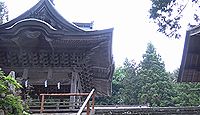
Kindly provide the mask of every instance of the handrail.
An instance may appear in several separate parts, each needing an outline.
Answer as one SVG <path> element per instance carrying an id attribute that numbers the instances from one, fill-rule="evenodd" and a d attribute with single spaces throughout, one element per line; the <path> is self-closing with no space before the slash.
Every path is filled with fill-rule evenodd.
<path id="1" fill-rule="evenodd" d="M 44 109 L 44 104 L 45 96 L 87 96 L 86 100 L 85 101 L 78 112 L 77 115 L 80 115 L 81 114 L 83 110 L 87 103 L 87 115 L 89 115 L 90 111 L 90 110 L 89 106 L 90 107 L 89 103 L 89 99 L 90 99 L 92 95 L 92 110 L 94 113 L 94 102 L 95 98 L 94 91 L 96 90 L 92 89 L 93 90 L 89 93 L 63 93 L 59 94 L 55 93 L 49 94 L 40 94 L 41 97 L 42 95 L 41 100 L 40 113 L 42 113 Z"/>
<path id="2" fill-rule="evenodd" d="M 54 93 L 50 93 L 52 94 L 40 94 L 41 97 L 42 95 L 49 96 L 88 96 L 90 94 L 88 93 L 64 93 L 60 94 Z"/>
<path id="3" fill-rule="evenodd" d="M 53 93 L 51 94 L 40 94 L 40 96 L 42 96 L 41 100 L 40 113 L 42 113 L 44 109 L 44 104 L 45 96 L 87 96 L 90 94 L 88 93 L 65 93 L 59 94 Z"/>
<path id="4" fill-rule="evenodd" d="M 87 115 L 90 114 L 88 113 L 89 109 L 88 104 L 89 106 L 89 99 L 91 98 L 92 94 L 94 99 L 94 93 L 95 89 L 92 89 L 92 90 L 89 94 L 81 107 L 78 112 L 77 115 L 81 115 L 82 112 L 86 105 L 87 103 Z M 92 105 L 92 109 L 94 109 L 94 105 Z M 94 102 L 91 103 L 94 104 Z M 93 100 L 93 101 L 94 101 L 95 100 Z"/>

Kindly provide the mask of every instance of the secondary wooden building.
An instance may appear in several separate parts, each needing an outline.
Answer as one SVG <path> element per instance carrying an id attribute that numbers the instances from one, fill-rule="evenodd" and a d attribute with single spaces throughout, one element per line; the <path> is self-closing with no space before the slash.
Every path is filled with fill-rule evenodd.
<path id="1" fill-rule="evenodd" d="M 16 18 L 4 24 L 0 25 L 0 67 L 6 72 L 15 71 L 17 77 L 22 77 L 24 82 L 24 86 L 29 85 L 33 85 L 36 93 L 68 92 L 90 92 L 92 88 L 95 88 L 97 95 L 101 96 L 110 95 L 111 91 L 111 85 L 114 68 L 114 65 L 112 53 L 112 37 L 113 29 L 97 30 L 91 30 L 93 24 L 83 23 L 71 23 L 64 19 L 56 10 L 50 0 L 40 0 L 35 6 Z M 87 27 L 91 28 L 86 30 L 80 27 Z"/>
<path id="2" fill-rule="evenodd" d="M 183 53 L 182 60 L 181 64 L 178 78 L 178 82 L 200 82 L 200 26 L 197 26 L 191 29 L 186 32 L 186 36 L 185 41 Z M 176 58 L 175 56 L 174 58 Z"/>

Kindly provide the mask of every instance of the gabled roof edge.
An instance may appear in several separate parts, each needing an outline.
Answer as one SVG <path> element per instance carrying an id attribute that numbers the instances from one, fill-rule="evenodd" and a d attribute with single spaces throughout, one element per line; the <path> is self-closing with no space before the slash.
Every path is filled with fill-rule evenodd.
<path id="1" fill-rule="evenodd" d="M 33 9 L 35 9 L 43 3 L 41 1 L 43 0 L 40 0 L 37 4 L 32 7 L 17 17 L 1 25 L 0 24 L 0 28 L 4 28 L 9 27 L 21 20 L 25 18 L 22 17 L 26 17 L 29 13 L 30 14 Z"/>
<path id="2" fill-rule="evenodd" d="M 55 8 L 53 4 L 52 4 L 50 0 L 39 0 L 45 2 L 48 7 L 52 16 L 53 14 L 55 18 L 60 22 L 64 24 L 63 26 L 67 26 L 72 28 L 78 31 L 85 31 L 74 24 L 72 23 L 71 23 L 64 18 Z"/>
<path id="3" fill-rule="evenodd" d="M 17 22 L 30 16 L 30 14 L 32 14 L 39 8 L 44 4 L 46 6 L 47 6 L 48 9 L 50 14 L 51 15 L 56 18 L 57 23 L 61 23 L 62 26 L 66 27 L 66 26 L 71 28 L 72 29 L 76 31 L 85 31 L 74 24 L 69 22 L 64 18 L 62 16 L 54 7 L 54 5 L 50 2 L 52 1 L 46 0 L 40 0 L 39 2 L 28 10 L 23 13 L 17 17 L 13 19 L 12 20 L 5 23 L 1 25 L 0 24 L 0 29 L 3 28 L 5 28 L 11 26 Z"/>
<path id="4" fill-rule="evenodd" d="M 191 31 L 189 30 L 185 32 L 187 33 L 186 34 L 184 46 L 182 57 L 182 59 L 179 72 L 177 82 L 182 82 L 182 79 L 185 66 L 186 62 L 187 54 L 188 50 L 188 46 L 189 42 L 190 34 Z"/>

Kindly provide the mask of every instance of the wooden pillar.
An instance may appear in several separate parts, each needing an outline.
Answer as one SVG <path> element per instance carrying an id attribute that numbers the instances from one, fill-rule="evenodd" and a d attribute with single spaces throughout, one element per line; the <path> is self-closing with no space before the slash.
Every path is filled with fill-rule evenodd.
<path id="1" fill-rule="evenodd" d="M 70 93 L 77 93 L 77 83 L 78 73 L 74 72 L 72 72 L 71 82 L 71 86 Z M 70 96 L 70 103 L 76 102 L 75 101 L 75 96 Z M 75 107 L 70 108 L 72 109 Z M 74 106 L 74 104 L 71 105 Z"/>
<path id="2" fill-rule="evenodd" d="M 92 111 L 94 114 L 94 110 L 95 100 L 95 92 L 93 92 L 92 99 Z"/>
<path id="3" fill-rule="evenodd" d="M 87 104 L 86 115 L 90 115 L 90 105 L 88 100 Z"/>
<path id="4" fill-rule="evenodd" d="M 46 89 L 44 89 L 46 93 L 52 92 L 51 91 L 50 87 L 49 89 L 49 84 L 48 84 L 50 80 L 51 80 L 53 75 L 53 71 L 52 68 L 49 68 L 47 72 L 46 80 L 44 82 L 45 85 L 46 83 L 45 88 Z"/>
<path id="5" fill-rule="evenodd" d="M 77 93 L 82 93 L 82 88 L 80 78 L 80 76 L 78 76 L 77 79 L 78 80 L 77 83 Z M 78 101 L 77 106 L 80 106 L 82 101 L 81 98 L 83 96 L 77 96 L 77 103 Z"/>
<path id="6" fill-rule="evenodd" d="M 42 113 L 44 109 L 44 95 L 40 95 L 42 96 L 41 101 L 40 113 Z"/>
<path id="7" fill-rule="evenodd" d="M 23 95 L 23 99 L 26 100 L 27 98 L 27 93 L 28 81 L 29 83 L 28 78 L 29 80 L 28 75 L 28 69 L 26 67 L 23 71 L 23 75 L 22 76 L 23 80 L 25 80 L 24 85 L 25 86 L 23 90 L 24 94 Z"/>
<path id="8" fill-rule="evenodd" d="M 52 69 L 50 67 L 48 70 L 47 80 L 52 79 L 53 73 Z"/>
<path id="9" fill-rule="evenodd" d="M 78 93 L 82 93 L 82 88 L 80 78 L 80 76 L 77 76 L 77 91 Z"/>
<path id="10" fill-rule="evenodd" d="M 28 69 L 25 68 L 23 71 L 23 76 L 22 74 L 23 79 L 28 79 Z"/>

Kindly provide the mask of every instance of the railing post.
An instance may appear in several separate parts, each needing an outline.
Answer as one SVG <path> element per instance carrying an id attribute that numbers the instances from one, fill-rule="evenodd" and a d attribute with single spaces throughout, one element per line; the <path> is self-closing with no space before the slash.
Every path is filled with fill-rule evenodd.
<path id="1" fill-rule="evenodd" d="M 87 104 L 87 115 L 91 114 L 90 113 L 90 107 L 89 100 L 92 96 L 95 90 L 93 88 L 92 90 L 89 94 L 84 102 L 78 112 L 77 115 L 81 115 L 81 114 L 83 110 L 86 106 Z"/>
<path id="2" fill-rule="evenodd" d="M 92 111 L 94 114 L 94 110 L 95 100 L 95 91 L 92 96 Z"/>
<path id="3" fill-rule="evenodd" d="M 40 113 L 42 113 L 44 109 L 44 95 L 42 95 L 41 104 Z"/>
<path id="4" fill-rule="evenodd" d="M 90 115 L 90 105 L 88 100 L 87 105 L 87 115 Z"/>

